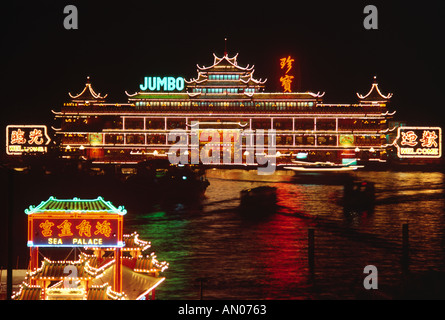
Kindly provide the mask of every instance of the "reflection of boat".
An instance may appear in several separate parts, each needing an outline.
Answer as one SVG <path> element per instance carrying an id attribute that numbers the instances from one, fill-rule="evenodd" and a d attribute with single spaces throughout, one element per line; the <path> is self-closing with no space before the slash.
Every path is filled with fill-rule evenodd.
<path id="1" fill-rule="evenodd" d="M 344 188 L 344 194 L 342 203 L 345 209 L 362 209 L 373 208 L 375 201 L 375 188 L 374 183 L 368 182 L 354 182 L 345 183 Z"/>
<path id="2" fill-rule="evenodd" d="M 277 188 L 269 186 L 260 186 L 260 187 L 245 189 L 241 191 L 240 196 L 241 200 L 240 205 L 240 209 L 247 212 L 254 213 L 261 213 L 270 212 L 276 208 L 277 200 Z"/>
<path id="3" fill-rule="evenodd" d="M 337 164 L 330 162 L 313 162 L 295 161 L 291 161 L 296 165 L 283 167 L 284 169 L 291 170 L 298 172 L 342 172 L 353 171 L 364 166 L 345 164 Z"/>

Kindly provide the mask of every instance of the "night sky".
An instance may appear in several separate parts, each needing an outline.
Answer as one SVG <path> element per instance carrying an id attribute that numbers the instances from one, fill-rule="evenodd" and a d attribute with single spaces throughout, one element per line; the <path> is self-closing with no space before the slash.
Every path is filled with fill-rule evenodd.
<path id="1" fill-rule="evenodd" d="M 443 0 L 417 2 L 413 4 L 403 1 L 368 2 L 362 1 L 272 1 L 268 2 L 214 1 L 199 2 L 185 1 L 125 1 L 119 2 L 91 1 L 23 1 L 2 5 L 2 80 L 3 86 L 2 125 L 40 123 L 54 125 L 51 110 L 59 110 L 63 102 L 69 101 L 68 91 L 76 95 L 83 89 L 86 77 L 90 75 L 95 92 L 108 93 L 108 102 L 126 102 L 125 90 L 132 93 L 138 90 L 139 84 L 144 76 L 182 76 L 188 79 L 196 76 L 196 65 L 211 65 L 213 61 L 212 53 L 222 56 L 224 52 L 224 38 L 228 37 L 227 46 L 229 57 L 239 52 L 238 63 L 243 66 L 255 64 L 255 77 L 267 78 L 266 91 L 282 91 L 279 82 L 279 58 L 291 54 L 298 62 L 295 69 L 301 91 L 326 92 L 324 99 L 325 103 L 353 103 L 357 101 L 356 92 L 366 94 L 370 88 L 373 76 L 377 75 L 380 87 L 384 94 L 393 92 L 391 110 L 397 110 L 396 119 L 405 120 L 411 125 L 441 125 L 443 114 L 443 45 L 444 37 L 443 16 L 445 5 Z M 64 15 L 63 8 L 69 4 L 76 5 L 79 15 L 79 30 L 66 30 L 63 26 Z M 363 9 L 369 3 L 378 8 L 378 30 L 365 30 Z"/>

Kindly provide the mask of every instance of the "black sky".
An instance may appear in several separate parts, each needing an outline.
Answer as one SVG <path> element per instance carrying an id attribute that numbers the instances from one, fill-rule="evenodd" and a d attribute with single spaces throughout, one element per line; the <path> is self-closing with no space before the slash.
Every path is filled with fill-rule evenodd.
<path id="1" fill-rule="evenodd" d="M 444 0 L 418 2 L 414 4 L 403 1 L 368 2 L 364 1 L 209 1 L 203 2 L 179 1 L 36 1 L 16 2 L 3 6 L 2 28 L 2 50 L 3 110 L 2 125 L 11 124 L 40 123 L 51 124 L 53 119 L 51 109 L 57 110 L 69 99 L 67 92 L 76 93 L 83 89 L 86 76 L 91 76 L 96 91 L 109 94 L 109 101 L 126 102 L 125 90 L 135 92 L 143 76 L 150 75 L 196 77 L 196 64 L 209 66 L 213 61 L 212 52 L 222 56 L 224 50 L 224 37 L 228 38 L 227 44 L 229 55 L 239 53 L 238 63 L 242 65 L 254 64 L 256 78 L 267 78 L 267 91 L 279 91 L 279 57 L 291 54 L 300 65 L 301 91 L 326 91 L 325 102 L 356 103 L 356 92 L 367 94 L 375 74 L 384 93 L 393 92 L 392 105 L 399 120 L 406 120 L 413 125 L 441 125 L 442 115 L 444 29 L 443 24 Z M 79 30 L 65 30 L 63 26 L 63 8 L 70 3 L 76 5 L 79 13 Z M 369 3 L 378 8 L 379 30 L 365 30 L 363 26 L 364 8 Z"/>

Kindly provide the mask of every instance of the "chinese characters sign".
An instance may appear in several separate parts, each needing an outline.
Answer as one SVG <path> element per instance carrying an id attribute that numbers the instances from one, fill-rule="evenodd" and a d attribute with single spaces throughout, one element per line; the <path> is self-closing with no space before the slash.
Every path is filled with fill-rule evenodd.
<path id="1" fill-rule="evenodd" d="M 291 92 L 291 86 L 294 76 L 288 75 L 289 71 L 293 68 L 293 62 L 296 61 L 290 57 L 292 56 L 288 56 L 280 59 L 280 68 L 285 71 L 285 74 L 281 77 L 280 78 L 281 85 L 283 88 L 285 93 L 286 92 Z"/>
<path id="2" fill-rule="evenodd" d="M 8 125 L 6 128 L 6 151 L 8 155 L 19 155 L 33 153 L 42 153 L 47 152 L 47 146 L 51 140 L 47 133 L 47 127 L 44 125 Z"/>
<path id="3" fill-rule="evenodd" d="M 397 137 L 394 143 L 398 150 L 398 156 L 401 158 L 440 158 L 442 153 L 441 128 L 439 127 L 399 127 Z"/>
<path id="4" fill-rule="evenodd" d="M 119 242 L 120 224 L 118 219 L 112 217 L 108 218 L 92 218 L 86 217 L 70 218 L 34 217 L 28 228 L 32 228 L 29 233 L 28 246 L 52 246 L 56 247 L 60 246 L 77 247 L 113 247 L 120 246 Z"/>

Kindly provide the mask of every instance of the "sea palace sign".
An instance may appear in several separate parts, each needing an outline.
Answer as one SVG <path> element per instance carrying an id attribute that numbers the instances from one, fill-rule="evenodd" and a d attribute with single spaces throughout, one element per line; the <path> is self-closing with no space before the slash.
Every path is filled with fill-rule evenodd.
<path id="1" fill-rule="evenodd" d="M 77 198 L 62 200 L 51 197 L 47 201 L 43 201 L 39 206 L 32 206 L 24 211 L 28 216 L 28 247 L 35 247 L 121 247 L 124 245 L 123 240 L 123 216 L 127 211 L 121 206 L 117 208 L 101 197 L 94 199 L 79 199 Z"/>

